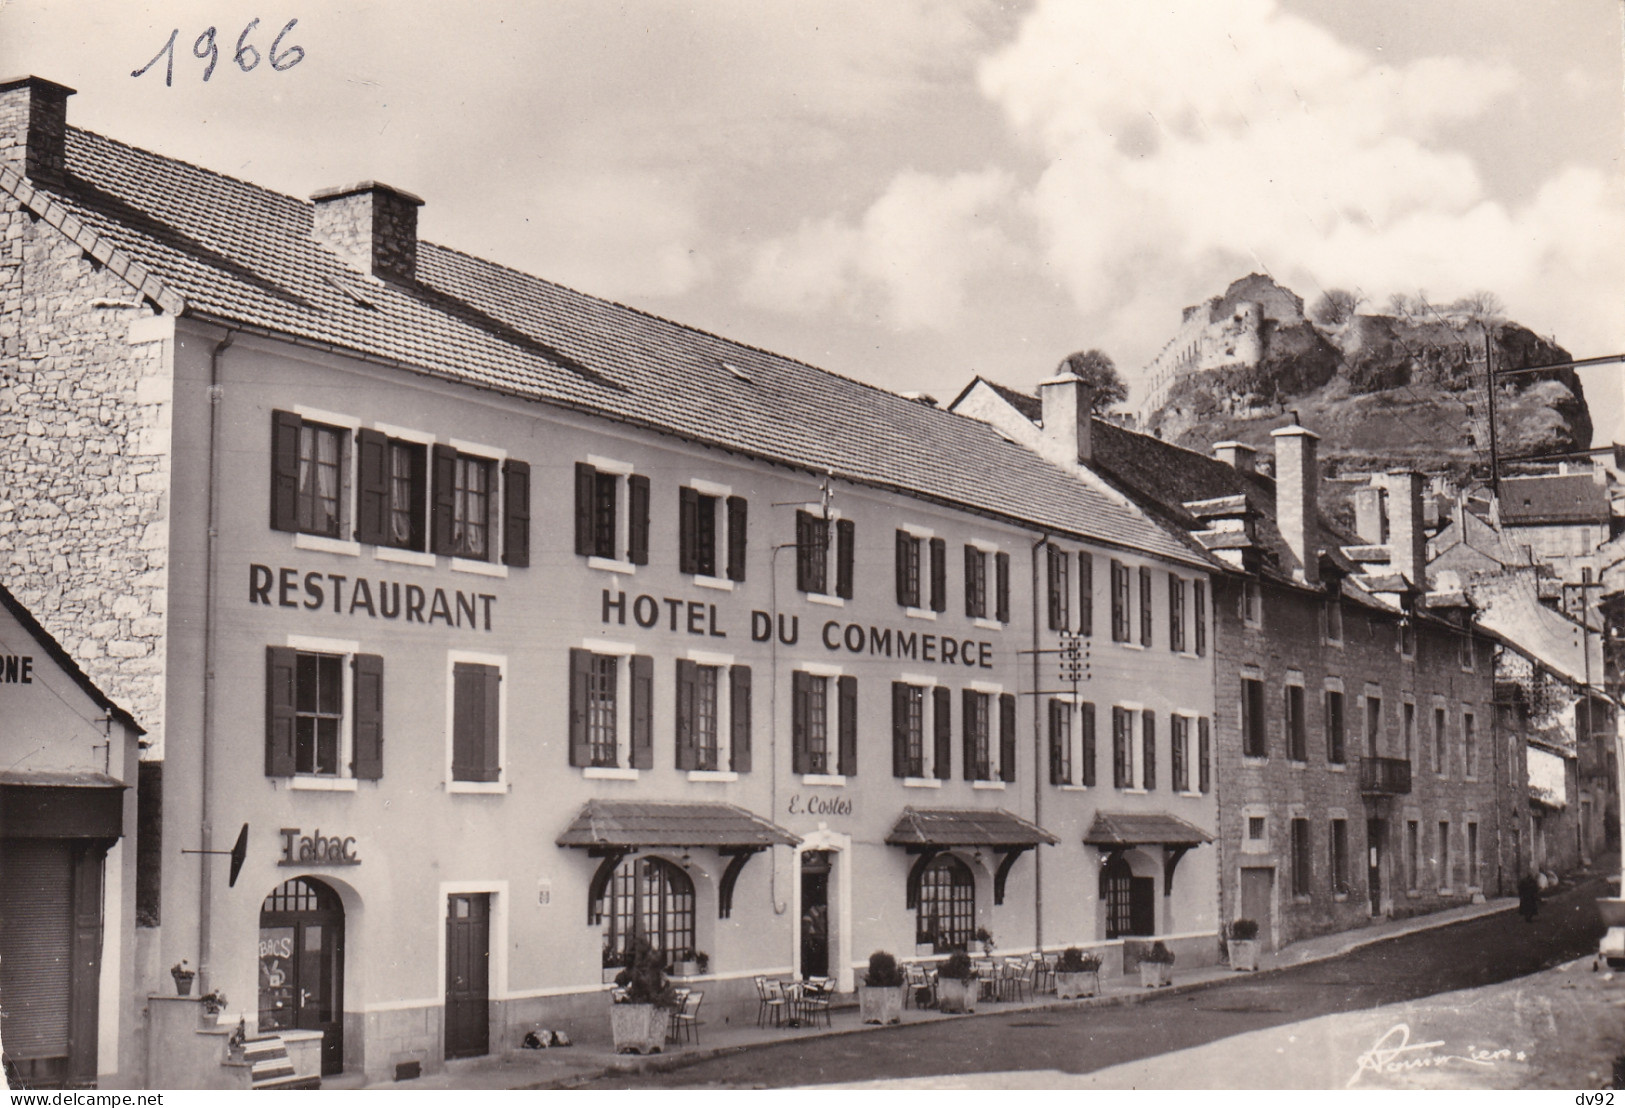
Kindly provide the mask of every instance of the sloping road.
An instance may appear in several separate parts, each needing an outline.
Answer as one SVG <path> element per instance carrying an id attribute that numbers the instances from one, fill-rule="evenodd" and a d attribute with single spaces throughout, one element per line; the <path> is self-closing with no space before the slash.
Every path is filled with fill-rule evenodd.
<path id="1" fill-rule="evenodd" d="M 1533 925 L 1511 911 L 1383 941 L 1325 962 L 1253 977 L 1243 975 L 1205 989 L 1119 1006 L 985 1016 L 755 1048 L 662 1073 L 610 1075 L 581 1087 L 593 1089 L 697 1087 L 766 1088 L 957 1074 L 1030 1070 L 1080 1074 L 1326 1014 L 1356 1011 L 1451 991 L 1479 987 L 1534 973 L 1594 950 L 1603 930 L 1593 900 L 1607 889 L 1599 878 L 1549 898 Z"/>

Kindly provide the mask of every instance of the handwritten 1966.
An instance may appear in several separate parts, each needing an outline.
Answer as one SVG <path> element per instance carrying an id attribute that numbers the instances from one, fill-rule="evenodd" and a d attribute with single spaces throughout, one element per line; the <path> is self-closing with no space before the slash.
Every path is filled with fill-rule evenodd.
<path id="1" fill-rule="evenodd" d="M 272 42 L 267 60 L 272 68 L 279 72 L 288 70 L 305 58 L 305 49 L 293 43 L 283 48 L 283 40 L 299 21 L 295 18 L 288 21 Z M 206 83 L 213 74 L 219 59 L 220 49 L 216 42 L 217 30 L 211 25 L 199 35 L 192 45 L 192 54 L 200 60 L 207 60 L 201 79 Z M 233 60 L 245 74 L 257 67 L 262 59 L 260 51 L 247 40 L 261 22 L 257 17 L 245 26 L 237 39 Z M 175 46 L 179 31 L 175 27 L 159 52 L 145 65 L 130 74 L 135 78 L 141 77 L 161 60 L 165 60 L 165 85 L 171 88 L 173 81 Z"/>

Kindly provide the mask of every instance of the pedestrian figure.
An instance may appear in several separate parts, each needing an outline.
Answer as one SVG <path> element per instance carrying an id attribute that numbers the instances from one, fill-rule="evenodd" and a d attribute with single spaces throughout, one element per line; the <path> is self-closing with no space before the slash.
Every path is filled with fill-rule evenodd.
<path id="1" fill-rule="evenodd" d="M 1538 913 L 1540 902 L 1540 889 L 1538 880 L 1531 874 L 1526 874 L 1519 880 L 1517 888 L 1519 899 L 1519 911 L 1527 923 L 1531 923 Z"/>

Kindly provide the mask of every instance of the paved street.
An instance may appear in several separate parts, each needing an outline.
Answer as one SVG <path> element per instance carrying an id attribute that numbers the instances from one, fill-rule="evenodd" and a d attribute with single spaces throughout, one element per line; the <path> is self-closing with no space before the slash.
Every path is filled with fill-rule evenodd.
<path id="1" fill-rule="evenodd" d="M 583 1088 L 708 1087 L 773 1087 L 1020 1071 L 1080 1075 L 1240 1035 L 1336 1013 L 1356 1012 L 1455 990 L 1481 987 L 1538 972 L 1594 950 L 1602 929 L 1592 900 L 1606 889 L 1598 879 L 1554 895 L 1532 926 L 1510 911 L 1395 938 L 1328 961 L 1255 977 L 1238 977 L 1208 988 L 1119 1007 L 1019 1012 L 761 1047 L 663 1073 L 610 1075 Z"/>

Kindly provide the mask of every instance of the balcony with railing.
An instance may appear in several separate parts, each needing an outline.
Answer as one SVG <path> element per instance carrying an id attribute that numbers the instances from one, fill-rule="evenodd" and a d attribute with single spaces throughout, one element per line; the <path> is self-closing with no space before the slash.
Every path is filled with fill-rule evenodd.
<path id="1" fill-rule="evenodd" d="M 1360 788 L 1362 796 L 1375 797 L 1406 795 L 1411 792 L 1411 765 L 1408 759 L 1367 756 L 1360 760 Z"/>

